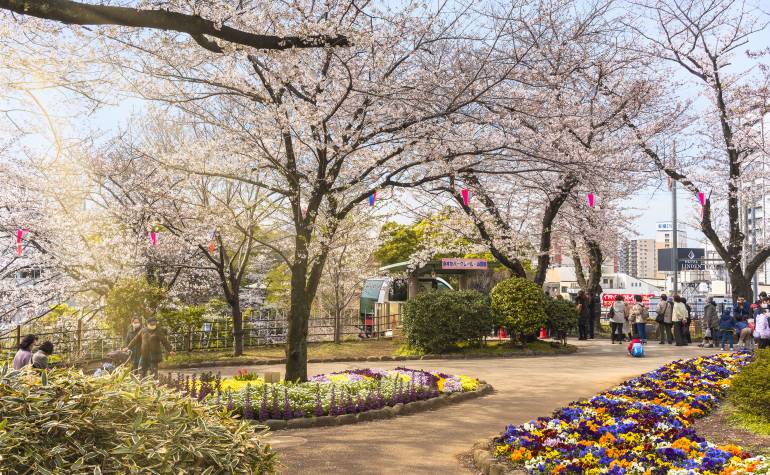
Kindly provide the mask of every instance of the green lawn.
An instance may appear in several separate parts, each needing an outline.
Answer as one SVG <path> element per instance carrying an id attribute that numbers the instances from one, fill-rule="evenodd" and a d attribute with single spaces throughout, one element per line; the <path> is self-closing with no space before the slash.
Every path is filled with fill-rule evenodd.
<path id="1" fill-rule="evenodd" d="M 382 339 L 380 340 L 356 341 L 344 342 L 338 345 L 331 343 L 312 343 L 308 345 L 308 359 L 357 358 L 376 358 L 386 356 L 423 356 L 425 352 L 404 346 L 401 340 L 393 339 Z M 284 346 L 270 346 L 272 347 L 249 348 L 244 351 L 244 355 L 234 358 L 230 352 L 181 352 L 168 358 L 160 367 L 168 368 L 181 364 L 186 365 L 207 362 L 216 362 L 223 366 L 250 362 L 256 360 L 272 360 L 285 358 Z M 528 344 L 526 348 L 513 346 L 508 342 L 492 341 L 481 347 L 463 347 L 455 349 L 446 354 L 473 356 L 501 356 L 508 355 L 512 356 L 530 354 L 533 350 L 539 353 L 556 353 L 564 350 L 547 342 L 539 341 Z"/>

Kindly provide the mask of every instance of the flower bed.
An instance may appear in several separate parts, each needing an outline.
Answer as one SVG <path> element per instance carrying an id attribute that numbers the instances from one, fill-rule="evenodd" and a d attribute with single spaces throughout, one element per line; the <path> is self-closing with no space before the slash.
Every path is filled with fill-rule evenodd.
<path id="1" fill-rule="evenodd" d="M 729 386 L 731 376 L 751 359 L 749 354 L 735 353 L 716 355 L 675 362 L 633 379 L 590 399 L 573 403 L 555 412 L 552 417 L 538 419 L 519 426 L 508 426 L 504 434 L 493 441 L 492 448 L 497 461 L 508 461 L 530 473 L 643 474 L 715 474 L 770 473 L 770 462 L 761 457 L 752 457 L 735 445 L 717 446 L 697 436 L 690 427 L 694 419 L 705 415 L 714 408 Z"/>
<path id="2" fill-rule="evenodd" d="M 358 369 L 314 376 L 306 383 L 267 383 L 257 375 L 240 370 L 235 377 L 223 379 L 210 373 L 188 376 L 177 375 L 165 377 L 162 382 L 192 397 L 209 404 L 225 407 L 235 415 L 245 419 L 252 419 L 261 421 L 355 414 L 396 405 L 435 398 L 443 394 L 473 392 L 479 390 L 480 382 L 476 379 L 465 376 L 456 376 L 400 367 L 393 370 Z"/>

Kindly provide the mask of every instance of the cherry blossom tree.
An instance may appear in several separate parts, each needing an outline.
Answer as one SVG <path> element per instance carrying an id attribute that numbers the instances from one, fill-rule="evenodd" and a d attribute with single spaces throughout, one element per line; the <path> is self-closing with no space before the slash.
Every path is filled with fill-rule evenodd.
<path id="1" fill-rule="evenodd" d="M 746 0 L 718 0 L 707 2 L 688 0 L 656 0 L 630 3 L 643 14 L 633 25 L 644 41 L 649 55 L 663 61 L 662 67 L 669 66 L 687 80 L 667 84 L 669 95 L 662 94 L 661 106 L 646 117 L 627 120 L 638 134 L 638 144 L 653 164 L 671 179 L 675 180 L 692 194 L 695 204 L 703 193 L 705 203 L 698 220 L 702 231 L 725 263 L 734 296 L 752 297 L 751 278 L 770 255 L 770 243 L 762 243 L 754 255 L 745 255 L 745 235 L 740 226 L 744 211 L 758 196 L 766 196 L 768 191 L 757 177 L 767 169 L 768 155 L 762 144 L 766 143 L 764 127 L 768 112 L 765 102 L 758 100 L 767 84 L 761 75 L 762 56 L 757 54 L 739 58 L 742 52 L 761 42 L 762 35 L 767 35 L 770 17 Z M 672 133 L 670 125 L 686 106 L 696 110 Z M 687 104 L 681 105 L 685 91 L 694 91 L 698 96 Z"/>

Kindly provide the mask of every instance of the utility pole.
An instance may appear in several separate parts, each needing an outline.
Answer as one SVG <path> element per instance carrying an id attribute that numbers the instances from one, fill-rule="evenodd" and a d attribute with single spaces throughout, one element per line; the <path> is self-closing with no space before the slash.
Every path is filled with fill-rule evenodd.
<path id="1" fill-rule="evenodd" d="M 677 212 L 677 181 L 672 179 L 672 226 L 673 230 L 672 245 L 672 260 L 673 282 L 673 294 L 678 293 L 678 235 Z"/>
<path id="2" fill-rule="evenodd" d="M 752 212 L 751 210 L 752 217 L 751 221 L 752 225 L 752 258 L 756 255 L 757 249 L 756 232 L 757 228 L 756 221 L 756 209 L 755 202 L 752 201 Z M 756 270 L 752 277 L 752 285 L 753 297 L 755 301 L 758 297 L 758 282 Z"/>

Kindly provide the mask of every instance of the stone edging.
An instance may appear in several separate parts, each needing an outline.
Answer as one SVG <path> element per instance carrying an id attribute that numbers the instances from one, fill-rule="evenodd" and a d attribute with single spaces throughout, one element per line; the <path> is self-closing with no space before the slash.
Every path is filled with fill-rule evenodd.
<path id="1" fill-rule="evenodd" d="M 412 361 L 442 359 L 480 359 L 503 358 L 516 358 L 563 355 L 576 353 L 578 348 L 574 346 L 559 347 L 551 352 L 547 352 L 532 350 L 525 350 L 521 352 L 488 355 L 440 354 L 431 354 L 419 356 L 381 356 L 346 358 L 309 358 L 307 363 L 365 362 L 390 361 Z M 175 364 L 166 366 L 161 366 L 161 370 L 186 369 L 225 366 L 252 366 L 263 365 L 286 364 L 286 358 L 279 359 L 264 359 L 242 360 L 237 362 L 219 361 L 205 361 Z"/>
<path id="2" fill-rule="evenodd" d="M 305 417 L 286 420 L 269 419 L 263 422 L 254 422 L 254 424 L 269 427 L 271 431 L 347 425 L 362 422 L 393 418 L 399 416 L 413 414 L 439 408 L 448 405 L 484 396 L 493 391 L 492 385 L 482 382 L 476 391 L 441 394 L 435 398 L 420 400 L 405 404 L 401 403 L 379 409 L 371 410 L 355 414 L 347 414 L 336 416 Z"/>
<path id="3" fill-rule="evenodd" d="M 526 472 L 522 470 L 511 470 L 510 466 L 500 462 L 491 454 L 492 440 L 488 439 L 481 439 L 475 443 L 471 452 L 473 463 L 475 467 L 481 475 L 514 475 L 525 474 Z"/>

